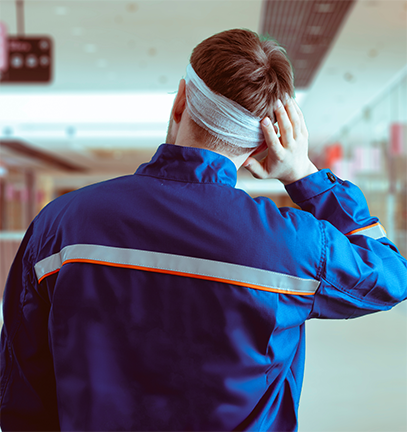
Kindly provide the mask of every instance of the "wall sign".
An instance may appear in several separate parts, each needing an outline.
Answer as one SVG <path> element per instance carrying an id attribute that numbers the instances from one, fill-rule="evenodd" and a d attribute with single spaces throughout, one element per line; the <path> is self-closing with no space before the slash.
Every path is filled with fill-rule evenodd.
<path id="1" fill-rule="evenodd" d="M 8 36 L 7 41 L 8 51 L 7 62 L 8 68 L 4 70 L 0 70 L 0 83 L 49 83 L 52 78 L 52 55 L 53 49 L 52 39 L 48 36 L 19 37 L 15 36 Z"/>

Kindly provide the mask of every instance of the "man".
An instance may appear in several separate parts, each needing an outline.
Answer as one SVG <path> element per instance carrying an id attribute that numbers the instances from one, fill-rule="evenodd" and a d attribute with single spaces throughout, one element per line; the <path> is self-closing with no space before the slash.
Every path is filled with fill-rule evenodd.
<path id="1" fill-rule="evenodd" d="M 296 430 L 298 406 L 303 376 L 305 355 L 304 322 L 311 318 L 350 318 L 387 309 L 407 297 L 407 265 L 374 216 L 370 216 L 365 200 L 358 187 L 335 177 L 329 170 L 318 171 L 307 157 L 307 131 L 301 111 L 290 96 L 293 92 L 291 68 L 283 50 L 273 41 L 261 41 L 256 34 L 245 30 L 230 30 L 205 40 L 193 50 L 186 80 L 181 80 L 172 111 L 167 143 L 161 146 L 150 162 L 139 167 L 134 175 L 115 179 L 62 196 L 47 206 L 29 227 L 10 272 L 4 299 L 4 326 L 2 336 L 1 419 L 3 431 L 14 430 Z M 301 209 L 277 208 L 269 198 L 252 198 L 235 187 L 237 170 L 242 164 L 257 178 L 278 178 Z M 269 152 L 260 163 L 252 155 L 263 149 L 263 140 Z M 278 139 L 272 123 L 277 119 L 281 135 Z"/>

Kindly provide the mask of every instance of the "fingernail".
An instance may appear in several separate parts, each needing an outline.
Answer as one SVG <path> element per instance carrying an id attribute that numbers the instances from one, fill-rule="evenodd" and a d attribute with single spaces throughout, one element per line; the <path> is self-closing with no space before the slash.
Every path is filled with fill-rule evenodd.
<path id="1" fill-rule="evenodd" d="M 269 118 L 267 117 L 266 117 L 261 121 L 263 122 L 261 122 L 263 126 L 268 126 L 271 122 Z"/>
<path id="2" fill-rule="evenodd" d="M 282 103 L 280 99 L 277 99 L 275 102 L 274 106 L 274 110 L 275 110 L 279 109 L 282 105 Z"/>

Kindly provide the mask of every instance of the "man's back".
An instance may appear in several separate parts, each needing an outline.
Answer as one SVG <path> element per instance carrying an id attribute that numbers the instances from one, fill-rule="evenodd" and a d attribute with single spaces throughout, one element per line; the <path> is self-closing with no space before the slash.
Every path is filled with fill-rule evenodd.
<path id="1" fill-rule="evenodd" d="M 34 233 L 27 248 L 40 283 L 36 289 L 50 307 L 49 323 L 40 319 L 38 332 L 45 342 L 48 336 L 54 364 L 61 431 L 123 430 L 224 431 L 233 429 L 246 419 L 245 425 L 263 420 L 274 402 L 273 415 L 295 412 L 302 380 L 302 362 L 293 365 L 296 356 L 303 357 L 302 325 L 310 311 L 313 296 L 305 295 L 300 285 L 296 294 L 282 294 L 278 286 L 247 288 L 261 283 L 262 271 L 273 283 L 273 271 L 283 290 L 293 276 L 308 277 L 303 289 L 316 289 L 318 283 L 312 279 L 311 255 L 319 262 L 319 252 L 312 246 L 303 265 L 285 259 L 319 232 L 311 226 L 308 231 L 297 232 L 290 218 L 310 218 L 308 214 L 286 217 L 268 200 L 254 201 L 242 191 L 233 188 L 237 170 L 228 159 L 209 151 L 165 146 L 161 157 L 134 175 L 96 185 L 63 197 L 52 203 L 34 223 Z M 284 427 L 290 431 L 294 425 L 286 422 Z M 247 280 L 238 280 L 242 274 Z"/>
<path id="2" fill-rule="evenodd" d="M 324 263 L 325 245 L 320 222 L 304 211 L 278 208 L 268 199 L 252 199 L 242 191 L 235 189 L 236 169 L 227 158 L 206 150 L 163 145 L 150 163 L 139 168 L 136 174 L 89 187 L 57 199 L 33 223 L 24 258 L 36 273 L 26 275 L 28 296 L 23 308 L 31 310 L 31 325 L 36 327 L 37 337 L 33 346 L 21 346 L 22 357 L 31 349 L 39 363 L 32 362 L 24 379 L 35 389 L 33 399 L 19 402 L 20 409 L 31 411 L 25 404 L 44 404 L 44 393 L 48 399 L 45 412 L 56 404 L 51 395 L 57 398 L 59 421 L 62 430 L 220 430 L 264 428 L 271 430 L 292 430 L 296 428 L 296 415 L 302 382 L 304 362 L 304 322 L 311 314 Z M 8 329 L 18 339 L 26 339 L 20 322 L 15 322 L 15 328 Z M 44 370 L 41 376 L 35 368 L 45 360 L 54 364 L 54 371 Z M 15 365 L 10 370 L 10 383 L 23 379 Z M 345 311 L 352 299 L 341 299 Z M 332 311 L 326 306 L 322 311 L 329 317 Z M 44 416 L 43 429 L 51 425 Z M 5 403 L 2 410 L 14 409 Z"/>

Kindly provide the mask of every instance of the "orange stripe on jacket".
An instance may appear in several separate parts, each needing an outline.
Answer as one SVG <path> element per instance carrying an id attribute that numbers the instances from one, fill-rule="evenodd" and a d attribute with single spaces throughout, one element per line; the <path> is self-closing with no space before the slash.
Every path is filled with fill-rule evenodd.
<path id="1" fill-rule="evenodd" d="M 259 290 L 284 294 L 297 295 L 312 295 L 315 293 L 302 293 L 274 288 L 266 287 L 259 285 L 226 279 L 218 278 L 212 276 L 198 275 L 191 273 L 174 271 L 165 269 L 158 269 L 134 265 L 115 263 L 86 259 L 81 259 L 70 259 L 63 262 L 61 267 L 66 264 L 71 263 L 84 263 L 97 264 L 120 268 L 127 268 L 148 271 L 158 273 L 168 274 L 199 279 L 208 280 L 240 286 Z M 60 271 L 60 268 L 42 276 L 39 280 L 39 283 L 47 277 Z"/>

